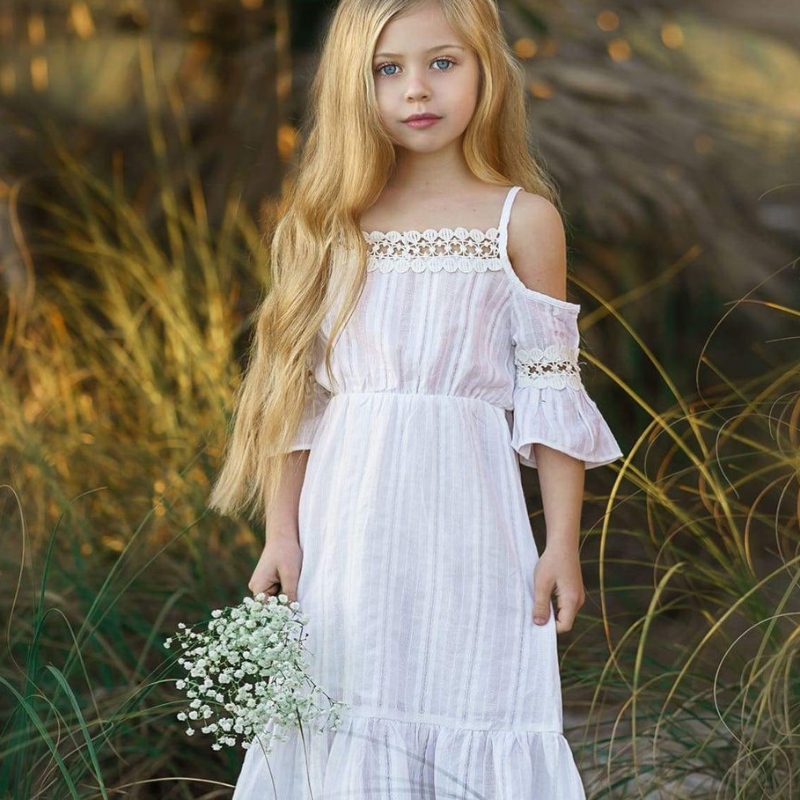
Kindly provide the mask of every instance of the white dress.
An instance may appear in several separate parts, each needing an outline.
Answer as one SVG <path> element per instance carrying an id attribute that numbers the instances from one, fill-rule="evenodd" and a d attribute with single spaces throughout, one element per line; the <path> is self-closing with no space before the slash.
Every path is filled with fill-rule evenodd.
<path id="1" fill-rule="evenodd" d="M 314 368 L 318 393 L 309 400 L 293 449 L 310 449 L 299 505 L 299 538 L 304 557 L 296 596 L 309 619 L 307 645 L 315 680 L 335 699 L 350 704 L 337 731 L 291 733 L 288 742 L 275 742 L 267 760 L 257 745 L 247 750 L 233 800 L 306 800 L 325 800 L 366 799 L 583 800 L 585 792 L 563 732 L 554 616 L 543 628 L 532 623 L 534 567 L 538 558 L 520 479 L 520 463 L 535 468 L 534 441 L 583 459 L 588 470 L 623 456 L 613 434 L 581 383 L 578 360 L 580 306 L 531 290 L 516 275 L 507 256 L 507 224 L 518 187 L 509 189 L 497 227 L 482 231 L 465 228 L 364 234 L 371 251 L 365 289 L 332 354 L 335 391 L 320 358 Z M 332 308 L 320 331 L 327 341 L 336 315 Z"/>

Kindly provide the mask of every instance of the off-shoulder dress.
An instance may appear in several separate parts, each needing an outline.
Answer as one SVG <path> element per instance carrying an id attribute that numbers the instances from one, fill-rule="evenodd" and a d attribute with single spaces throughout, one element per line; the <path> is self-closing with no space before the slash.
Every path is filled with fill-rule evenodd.
<path id="1" fill-rule="evenodd" d="M 563 735 L 561 693 L 554 618 L 541 628 L 532 622 L 534 568 L 538 557 L 521 483 L 520 464 L 536 468 L 533 443 L 541 443 L 583 460 L 586 470 L 611 463 L 623 455 L 609 427 L 580 380 L 578 315 L 581 306 L 529 289 L 514 272 L 507 253 L 507 225 L 519 186 L 507 193 L 497 227 L 483 231 L 461 228 L 418 231 L 363 232 L 370 249 L 366 287 L 332 354 L 333 386 L 321 357 L 336 315 L 333 305 L 317 336 L 315 385 L 292 449 L 310 449 L 299 505 L 299 538 L 304 557 L 296 597 L 309 618 L 307 643 L 314 678 L 332 697 L 349 704 L 337 731 L 292 733 L 266 757 L 257 745 L 247 750 L 233 800 L 316 800 L 380 798 L 519 800 L 583 800 L 585 795 L 573 755 Z"/>

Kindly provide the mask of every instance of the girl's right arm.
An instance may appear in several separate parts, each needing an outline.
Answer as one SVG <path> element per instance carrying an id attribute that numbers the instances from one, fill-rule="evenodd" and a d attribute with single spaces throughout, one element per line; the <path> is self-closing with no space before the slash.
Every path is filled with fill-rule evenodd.
<path id="1" fill-rule="evenodd" d="M 295 601 L 302 560 L 302 552 L 299 545 L 298 518 L 299 499 L 305 475 L 309 449 L 290 451 L 275 502 L 266 520 L 266 543 L 247 588 L 255 595 L 262 592 L 268 595 L 286 594 L 290 602 Z"/>

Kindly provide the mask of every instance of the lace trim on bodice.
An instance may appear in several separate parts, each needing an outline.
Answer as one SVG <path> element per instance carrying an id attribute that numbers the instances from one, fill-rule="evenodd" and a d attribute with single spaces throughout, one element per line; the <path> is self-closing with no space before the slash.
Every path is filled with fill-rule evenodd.
<path id="1" fill-rule="evenodd" d="M 369 246 L 370 255 L 367 271 L 398 272 L 446 271 L 479 272 L 502 270 L 503 266 L 500 256 L 500 229 L 495 227 L 483 230 L 458 227 L 454 229 L 445 228 L 420 231 L 362 231 Z"/>
<path id="2" fill-rule="evenodd" d="M 582 389 L 582 384 L 578 362 L 579 349 L 560 345 L 550 345 L 544 350 L 537 348 L 527 349 L 517 348 L 515 352 L 515 362 L 518 386 L 563 389 L 567 388 Z"/>

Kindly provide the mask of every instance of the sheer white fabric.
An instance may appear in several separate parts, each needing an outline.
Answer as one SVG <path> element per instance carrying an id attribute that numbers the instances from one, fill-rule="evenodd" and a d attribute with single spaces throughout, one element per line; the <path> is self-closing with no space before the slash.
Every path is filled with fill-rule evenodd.
<path id="1" fill-rule="evenodd" d="M 533 292 L 517 279 L 516 291 L 511 292 L 512 341 L 514 349 L 515 370 L 513 396 L 514 413 L 511 445 L 519 454 L 520 463 L 537 468 L 533 444 L 541 443 L 584 461 L 586 470 L 607 464 L 623 455 L 604 418 L 582 383 L 579 362 L 579 337 L 578 318 L 580 306 Z"/>
<path id="2" fill-rule="evenodd" d="M 313 367 L 316 385 L 291 449 L 310 449 L 298 514 L 303 561 L 297 600 L 310 619 L 307 630 L 314 678 L 332 696 L 350 706 L 336 732 L 292 732 L 266 759 L 256 745 L 248 751 L 233 798 L 309 799 L 309 779 L 314 798 L 452 798 L 584 800 L 577 768 L 562 732 L 561 700 L 554 619 L 542 628 L 532 624 L 533 572 L 538 557 L 520 480 L 520 463 L 536 467 L 533 445 L 537 441 L 581 459 L 587 469 L 609 463 L 623 454 L 579 378 L 577 306 L 531 290 L 516 277 L 507 255 L 507 224 L 518 186 L 508 191 L 498 227 L 482 232 L 462 228 L 407 232 L 364 232 L 372 250 L 364 293 L 332 351 L 332 382 L 319 355 L 336 319 L 333 306 L 320 329 Z"/>

